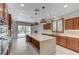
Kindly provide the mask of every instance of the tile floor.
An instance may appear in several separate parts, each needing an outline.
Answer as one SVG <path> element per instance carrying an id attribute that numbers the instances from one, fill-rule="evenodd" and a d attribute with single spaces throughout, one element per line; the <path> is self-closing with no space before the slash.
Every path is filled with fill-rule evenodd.
<path id="1" fill-rule="evenodd" d="M 0 41 L 0 56 L 1 54 L 1 39 Z"/>
<path id="2" fill-rule="evenodd" d="M 34 49 L 30 43 L 26 43 L 26 39 L 25 38 L 21 38 L 17 40 L 16 39 L 15 43 L 14 43 L 12 48 L 11 51 L 10 55 L 39 55 L 35 49 Z M 77 53 L 71 50 L 64 48 L 60 46 L 56 45 L 56 55 L 79 55 L 79 53 Z"/>

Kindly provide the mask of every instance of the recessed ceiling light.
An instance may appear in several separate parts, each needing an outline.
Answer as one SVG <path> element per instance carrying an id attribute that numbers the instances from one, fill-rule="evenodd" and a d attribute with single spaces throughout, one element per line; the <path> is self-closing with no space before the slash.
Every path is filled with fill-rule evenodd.
<path id="1" fill-rule="evenodd" d="M 21 4 L 22 8 L 24 5 L 25 4 Z"/>
<path id="2" fill-rule="evenodd" d="M 64 6 L 65 8 L 69 6 L 67 5 L 66 3 Z"/>

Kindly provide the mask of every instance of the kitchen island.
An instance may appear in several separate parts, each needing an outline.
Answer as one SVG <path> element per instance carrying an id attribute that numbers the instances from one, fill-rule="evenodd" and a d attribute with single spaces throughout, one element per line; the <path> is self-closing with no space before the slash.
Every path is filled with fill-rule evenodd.
<path id="1" fill-rule="evenodd" d="M 36 34 L 32 35 L 34 34 L 30 35 L 27 35 L 26 38 L 27 38 L 26 41 L 32 43 L 35 47 L 36 48 L 37 48 L 39 52 L 37 52 L 41 55 L 52 55 L 56 53 L 56 38 L 55 37 L 45 36 L 47 35 L 43 35 L 39 34 L 41 35 L 37 34 L 39 35 Z"/>

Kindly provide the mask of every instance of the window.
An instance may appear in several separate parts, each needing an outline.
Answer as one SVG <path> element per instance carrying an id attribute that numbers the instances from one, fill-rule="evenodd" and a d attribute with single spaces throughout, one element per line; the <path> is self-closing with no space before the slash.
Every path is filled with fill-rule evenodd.
<path id="1" fill-rule="evenodd" d="M 31 26 L 19 25 L 18 26 L 18 37 L 20 38 L 21 37 L 25 37 L 27 35 L 31 34 Z"/>

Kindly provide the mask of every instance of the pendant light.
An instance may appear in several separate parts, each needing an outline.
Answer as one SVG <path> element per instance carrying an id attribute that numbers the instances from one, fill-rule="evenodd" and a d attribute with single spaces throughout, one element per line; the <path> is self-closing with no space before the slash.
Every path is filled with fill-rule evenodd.
<path id="1" fill-rule="evenodd" d="M 44 19 L 45 13 L 44 15 L 45 10 L 45 6 L 42 6 L 42 16 L 43 16 L 40 22 L 41 23 L 46 23 L 47 22 L 45 18 Z"/>

